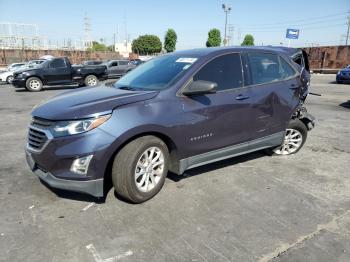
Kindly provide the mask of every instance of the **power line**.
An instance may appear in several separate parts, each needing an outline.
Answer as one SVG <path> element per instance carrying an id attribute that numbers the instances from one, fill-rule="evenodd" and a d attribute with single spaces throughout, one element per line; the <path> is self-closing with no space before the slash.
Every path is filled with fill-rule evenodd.
<path id="1" fill-rule="evenodd" d="M 305 31 L 303 30 L 317 29 L 321 29 L 331 27 L 335 27 L 340 26 L 345 24 L 343 23 L 339 23 L 337 24 L 325 25 L 321 27 L 320 26 L 314 27 L 316 26 L 310 27 L 303 27 L 302 30 Z M 269 32 L 279 32 L 285 28 L 283 27 L 280 28 L 282 29 L 266 30 L 243 30 L 250 33 Z"/>
<path id="2" fill-rule="evenodd" d="M 349 12 L 342 12 L 340 13 L 330 14 L 330 15 L 314 17 L 302 19 L 292 20 L 287 20 L 278 22 L 278 21 L 271 23 L 259 23 L 259 26 L 269 25 L 282 24 L 286 24 L 290 23 L 306 21 L 315 20 L 324 19 L 324 18 L 337 16 L 346 14 Z M 248 24 L 244 26 L 247 27 L 251 26 L 254 27 L 257 25 L 255 24 Z"/>
<path id="3" fill-rule="evenodd" d="M 333 22 L 338 21 L 342 21 L 347 18 L 343 17 L 342 18 L 338 18 L 334 19 L 335 18 L 330 19 L 326 19 L 321 21 L 317 21 L 306 23 L 294 24 L 290 23 L 285 25 L 280 23 L 277 25 L 265 26 L 247 27 L 241 27 L 241 28 L 246 30 L 253 29 L 268 29 L 279 28 L 289 26 L 291 25 L 296 26 L 303 26 L 308 25 L 319 24 Z"/>

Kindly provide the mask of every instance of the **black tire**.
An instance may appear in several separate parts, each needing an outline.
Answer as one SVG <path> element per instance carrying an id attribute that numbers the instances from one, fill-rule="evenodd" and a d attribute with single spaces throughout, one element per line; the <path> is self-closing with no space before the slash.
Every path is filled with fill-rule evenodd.
<path id="1" fill-rule="evenodd" d="M 94 86 L 98 85 L 99 80 L 98 79 L 95 75 L 87 75 L 84 80 L 84 81 L 85 86 Z"/>
<path id="2" fill-rule="evenodd" d="M 9 75 L 6 79 L 6 82 L 9 84 L 11 84 L 14 78 L 12 75 L 10 77 Z"/>
<path id="3" fill-rule="evenodd" d="M 294 151 L 286 155 L 294 154 L 296 153 L 302 148 L 306 141 L 307 137 L 308 130 L 305 124 L 300 120 L 296 118 L 297 119 L 292 119 L 289 123 L 287 129 L 294 129 L 300 132 L 302 141 L 301 142 L 300 146 Z M 282 145 L 277 147 L 266 149 L 266 153 L 269 155 L 281 155 L 283 154 L 276 153 L 276 150 L 282 147 Z"/>
<path id="4" fill-rule="evenodd" d="M 26 80 L 26 89 L 32 92 L 38 92 L 42 90 L 43 86 L 42 82 L 39 78 L 35 77 L 31 77 Z"/>
<path id="5" fill-rule="evenodd" d="M 336 83 L 338 84 L 342 84 L 344 82 L 340 80 L 337 80 Z"/>
<path id="6" fill-rule="evenodd" d="M 167 175 L 169 164 L 169 153 L 166 144 L 158 138 L 153 136 L 143 136 L 132 141 L 121 149 L 116 156 L 113 163 L 112 172 L 112 181 L 117 194 L 124 199 L 133 203 L 141 203 L 150 199 L 160 191 L 164 184 L 165 179 Z M 157 147 L 163 153 L 164 159 L 164 166 L 163 171 L 158 182 L 154 187 L 154 188 L 147 192 L 143 192 L 136 187 L 135 174 L 136 165 L 145 151 L 152 147 Z"/>

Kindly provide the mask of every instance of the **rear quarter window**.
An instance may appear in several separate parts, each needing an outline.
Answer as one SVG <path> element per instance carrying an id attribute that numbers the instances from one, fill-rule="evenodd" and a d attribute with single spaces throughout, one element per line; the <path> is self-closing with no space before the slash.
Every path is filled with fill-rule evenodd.
<path id="1" fill-rule="evenodd" d="M 296 74 L 295 70 L 282 58 L 276 54 L 264 53 L 250 53 L 248 55 L 249 67 L 250 65 L 251 80 L 252 84 L 261 84 L 274 82 L 284 80 L 290 78 Z"/>

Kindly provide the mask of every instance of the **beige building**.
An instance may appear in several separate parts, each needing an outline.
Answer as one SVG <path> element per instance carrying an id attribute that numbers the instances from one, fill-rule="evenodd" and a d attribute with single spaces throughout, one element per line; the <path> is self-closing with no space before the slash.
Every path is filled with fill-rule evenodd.
<path id="1" fill-rule="evenodd" d="M 131 44 L 131 42 L 125 43 L 127 42 L 123 42 L 121 43 L 116 43 L 115 46 L 115 51 L 120 53 L 123 57 L 127 58 L 129 57 L 129 53 L 133 52 L 132 51 Z"/>

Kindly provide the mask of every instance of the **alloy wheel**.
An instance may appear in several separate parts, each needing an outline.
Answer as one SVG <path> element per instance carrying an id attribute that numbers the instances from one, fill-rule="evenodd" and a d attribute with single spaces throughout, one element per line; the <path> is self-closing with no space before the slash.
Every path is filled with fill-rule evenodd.
<path id="1" fill-rule="evenodd" d="M 89 77 L 87 80 L 88 87 L 89 86 L 93 86 L 97 85 L 97 81 L 95 77 Z"/>
<path id="2" fill-rule="evenodd" d="M 41 85 L 39 81 L 34 79 L 30 81 L 29 84 L 30 88 L 35 89 L 33 90 L 37 89 L 40 89 Z"/>
<path id="3" fill-rule="evenodd" d="M 286 132 L 284 140 L 282 146 L 277 148 L 273 150 L 275 154 L 280 155 L 287 155 L 295 153 L 301 146 L 303 141 L 302 133 L 295 129 L 287 129 Z"/>
<path id="4" fill-rule="evenodd" d="M 159 182 L 164 174 L 164 155 L 162 151 L 157 147 L 151 147 L 143 152 L 136 165 L 134 176 L 136 185 L 138 189 L 142 192 L 148 192 L 152 190 Z"/>
<path id="5" fill-rule="evenodd" d="M 12 82 L 14 78 L 13 76 L 9 76 L 7 79 L 8 83 L 12 83 Z"/>

